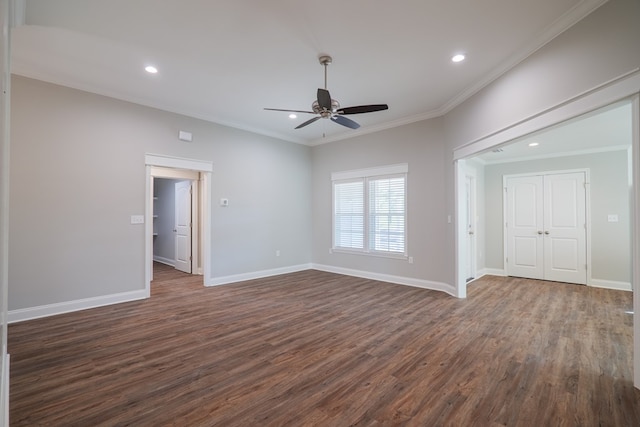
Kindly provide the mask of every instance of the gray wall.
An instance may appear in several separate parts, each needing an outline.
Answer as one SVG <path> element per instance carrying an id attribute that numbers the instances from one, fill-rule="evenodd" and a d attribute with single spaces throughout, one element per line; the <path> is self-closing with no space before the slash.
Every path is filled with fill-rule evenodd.
<path id="1" fill-rule="evenodd" d="M 130 224 L 130 215 L 145 213 L 145 152 L 214 162 L 211 190 L 212 211 L 211 238 L 212 275 L 218 277 L 310 263 L 311 217 L 311 149 L 307 147 L 121 101 L 20 77 L 13 77 L 9 276 L 9 306 L 12 310 L 144 289 L 144 226 Z M 179 129 L 193 132 L 194 142 L 186 143 L 177 140 Z M 220 208 L 215 201 L 223 197 L 230 198 L 229 208 Z M 275 257 L 275 249 L 281 250 L 281 257 Z"/>
<path id="2" fill-rule="evenodd" d="M 158 234 L 153 238 L 153 252 L 154 258 L 159 257 L 164 258 L 166 262 L 175 260 L 175 236 L 173 232 L 175 224 L 175 185 L 179 180 L 156 178 L 154 180 L 154 214 L 158 216 L 154 220 L 154 232 Z"/>
<path id="3" fill-rule="evenodd" d="M 631 283 L 630 242 L 631 228 L 630 224 L 629 179 L 627 150 L 620 150 L 602 153 L 490 165 L 485 166 L 486 226 L 486 266 L 490 268 L 503 269 L 503 175 L 575 169 L 590 169 L 590 216 L 592 257 L 591 272 L 594 279 Z M 607 214 L 617 214 L 620 222 L 610 223 L 607 219 Z"/>
<path id="4" fill-rule="evenodd" d="M 453 269 L 453 260 L 439 249 L 446 244 L 446 229 L 454 226 L 448 224 L 443 183 L 444 169 L 444 138 L 441 119 L 434 119 L 347 140 L 314 147 L 312 155 L 313 177 L 313 258 L 316 263 L 328 266 L 448 283 L 449 271 Z M 393 164 L 408 163 L 407 204 L 408 255 L 414 257 L 414 265 L 404 260 L 340 253 L 328 254 L 332 244 L 332 194 L 331 173 Z"/>

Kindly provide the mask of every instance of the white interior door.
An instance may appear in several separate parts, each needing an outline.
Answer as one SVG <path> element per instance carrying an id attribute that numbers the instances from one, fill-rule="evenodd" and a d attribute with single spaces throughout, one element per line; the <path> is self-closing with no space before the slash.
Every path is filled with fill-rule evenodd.
<path id="1" fill-rule="evenodd" d="M 586 178 L 583 172 L 517 177 L 507 178 L 507 210 L 506 214 L 507 246 L 507 274 L 512 276 L 559 281 L 570 283 L 586 284 L 586 193 L 585 186 Z"/>
<path id="2" fill-rule="evenodd" d="M 191 186 L 191 181 L 181 181 L 175 184 L 175 225 L 174 229 L 175 239 L 175 268 L 181 271 L 188 273 L 192 273 L 191 250 L 191 244 L 192 214 L 191 209 L 192 203 L 191 199 L 192 193 Z"/>
<path id="3" fill-rule="evenodd" d="M 586 209 L 585 172 L 545 175 L 544 207 L 544 264 L 545 268 L 544 279 L 549 280 L 582 284 L 586 284 Z"/>
<path id="4" fill-rule="evenodd" d="M 507 244 L 507 275 L 513 276 L 538 279 L 542 279 L 544 274 L 543 243 L 543 176 L 527 176 L 525 177 L 512 177 L 507 179 L 507 214 L 506 218 Z"/>

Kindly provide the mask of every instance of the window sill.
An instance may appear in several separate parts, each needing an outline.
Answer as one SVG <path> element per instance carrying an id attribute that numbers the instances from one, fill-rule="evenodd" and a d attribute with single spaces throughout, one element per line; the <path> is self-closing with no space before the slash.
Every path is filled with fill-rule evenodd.
<path id="1" fill-rule="evenodd" d="M 357 255 L 382 258 L 402 260 L 408 260 L 408 255 L 403 253 L 402 254 L 392 253 L 374 252 L 353 250 L 338 248 L 331 248 L 331 253 L 335 253 Z"/>

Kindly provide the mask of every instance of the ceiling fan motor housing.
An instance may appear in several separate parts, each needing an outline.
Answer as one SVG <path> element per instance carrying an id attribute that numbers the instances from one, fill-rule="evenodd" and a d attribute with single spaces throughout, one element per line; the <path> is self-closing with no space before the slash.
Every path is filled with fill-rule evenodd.
<path id="1" fill-rule="evenodd" d="M 338 101 L 332 98 L 331 103 L 331 110 L 326 110 L 320 107 L 320 106 L 317 100 L 312 103 L 312 110 L 317 114 L 321 115 L 321 117 L 325 118 L 329 118 L 333 114 L 337 112 L 337 111 L 340 107 L 340 105 Z"/>

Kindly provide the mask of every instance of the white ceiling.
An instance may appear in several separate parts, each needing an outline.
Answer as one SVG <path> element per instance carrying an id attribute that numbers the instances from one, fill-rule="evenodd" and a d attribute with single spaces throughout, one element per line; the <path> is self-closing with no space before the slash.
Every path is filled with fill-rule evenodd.
<path id="1" fill-rule="evenodd" d="M 486 164 L 510 162 L 516 160 L 524 160 L 571 155 L 600 152 L 605 151 L 627 149 L 632 146 L 632 104 L 630 100 L 625 100 L 529 135 L 510 142 L 501 147 L 499 151 L 494 148 L 475 157 Z M 537 146 L 529 146 L 530 143 L 537 143 Z"/>
<path id="2" fill-rule="evenodd" d="M 12 34 L 12 68 L 14 73 L 171 111 L 295 142 L 314 145 L 443 115 L 607 0 L 404 0 L 398 3 L 384 0 L 215 0 L 26 0 L 25 23 Z M 324 85 L 323 70 L 317 59 L 320 54 L 330 54 L 334 60 L 328 71 L 328 88 L 342 106 L 387 103 L 390 110 L 349 117 L 363 125 L 357 132 L 324 119 L 296 131 L 292 128 L 313 116 L 301 115 L 293 121 L 283 112 L 263 111 L 264 107 L 309 110 L 318 88 Z M 460 51 L 468 56 L 464 62 L 455 64 L 449 58 Z M 148 63 L 157 66 L 159 73 L 151 76 L 143 70 Z"/>

